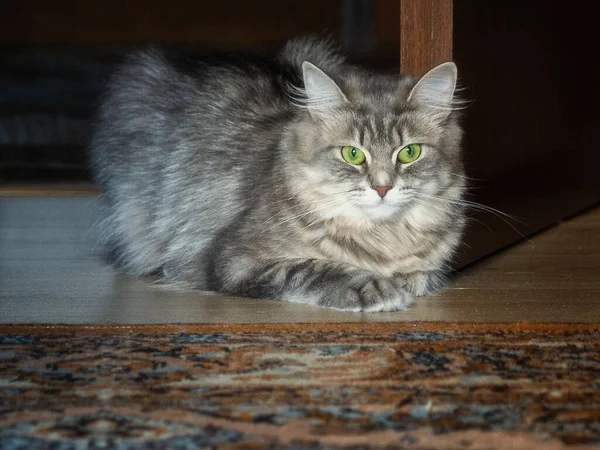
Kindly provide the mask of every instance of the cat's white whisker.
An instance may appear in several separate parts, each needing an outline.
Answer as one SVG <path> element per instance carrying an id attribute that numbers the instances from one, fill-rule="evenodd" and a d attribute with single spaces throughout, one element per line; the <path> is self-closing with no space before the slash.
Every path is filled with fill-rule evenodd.
<path id="1" fill-rule="evenodd" d="M 472 208 L 485 210 L 494 213 L 498 214 L 510 219 L 523 223 L 519 218 L 503 212 L 499 210 L 481 203 L 476 202 L 463 199 L 458 199 L 450 198 L 438 195 L 424 194 L 426 193 L 419 192 L 418 195 L 429 198 L 451 202 L 456 204 L 460 204 Z"/>
<path id="2" fill-rule="evenodd" d="M 452 210 L 445 208 L 442 207 L 438 205 L 434 205 L 430 202 L 427 202 L 424 200 L 417 198 L 413 200 L 419 204 L 436 209 L 444 213 L 445 214 L 452 214 L 453 212 Z"/>
<path id="3" fill-rule="evenodd" d="M 302 218 L 302 217 L 313 214 L 317 212 L 325 210 L 334 206 L 338 203 L 338 199 L 333 199 L 328 202 L 324 204 L 319 206 L 320 207 L 310 209 L 299 214 L 288 217 L 284 220 L 276 223 L 271 226 L 278 227 L 291 221 Z"/>
<path id="4" fill-rule="evenodd" d="M 496 209 L 480 203 L 462 199 L 454 199 L 436 195 L 432 195 L 421 193 L 417 193 L 422 197 L 442 201 L 464 207 L 491 213 L 500 219 L 508 225 L 524 239 L 531 243 L 534 243 L 512 224 L 507 219 L 513 220 L 523 224 L 527 224 L 525 222 L 511 215 Z"/>
<path id="5" fill-rule="evenodd" d="M 474 178 L 470 177 L 465 175 L 453 173 L 454 172 L 450 172 L 450 175 L 467 180 L 472 181 L 490 181 L 486 179 Z"/>
<path id="6" fill-rule="evenodd" d="M 343 201 L 349 201 L 348 197 L 340 197 L 344 194 L 351 193 L 354 189 L 345 189 L 345 190 L 334 192 L 330 192 L 325 195 L 332 197 L 327 201 L 332 203 L 331 204 L 327 203 L 325 207 L 333 206 L 336 202 Z M 266 221 L 267 223 L 271 221 L 275 218 L 283 216 L 288 214 L 290 209 L 305 209 L 309 206 L 304 202 L 298 201 L 297 203 L 289 205 L 287 209 L 283 209 L 272 216 Z M 272 202 L 272 204 L 293 200 L 294 198 L 298 198 L 297 195 L 294 195 L 285 200 L 281 200 L 276 202 Z M 303 215 L 305 211 L 299 215 L 299 217 Z"/>
<path id="7" fill-rule="evenodd" d="M 428 207 L 432 207 L 443 211 L 450 214 L 454 214 L 454 211 L 450 210 L 451 209 L 444 208 L 438 205 L 434 205 L 430 202 L 428 202 L 422 199 L 421 200 L 417 199 L 415 199 L 416 202 L 424 206 Z M 478 223 L 479 223 L 485 227 L 493 234 L 494 234 L 492 229 L 486 224 L 480 220 L 477 219 L 473 217 L 470 217 L 470 220 L 472 220 Z"/>

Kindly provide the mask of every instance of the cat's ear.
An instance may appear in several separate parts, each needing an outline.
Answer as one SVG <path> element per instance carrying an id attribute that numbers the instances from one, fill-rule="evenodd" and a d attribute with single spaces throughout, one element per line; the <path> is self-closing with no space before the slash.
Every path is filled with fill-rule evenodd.
<path id="1" fill-rule="evenodd" d="M 457 69 L 455 64 L 451 62 L 447 62 L 437 66 L 428 72 L 419 80 L 410 93 L 408 98 L 408 102 L 438 110 L 441 115 L 446 116 L 452 111 L 454 93 L 456 88 L 457 78 Z"/>
<path id="2" fill-rule="evenodd" d="M 328 117 L 333 112 L 343 106 L 347 101 L 346 97 L 336 83 L 320 69 L 316 66 L 309 62 L 305 61 L 302 65 L 303 76 L 306 95 L 306 107 L 313 118 L 318 119 Z"/>

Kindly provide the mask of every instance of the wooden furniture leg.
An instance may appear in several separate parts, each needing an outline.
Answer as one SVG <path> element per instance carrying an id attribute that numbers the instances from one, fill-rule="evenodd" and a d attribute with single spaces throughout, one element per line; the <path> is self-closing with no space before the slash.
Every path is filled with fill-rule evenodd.
<path id="1" fill-rule="evenodd" d="M 403 74 L 421 75 L 440 63 L 452 60 L 453 40 L 453 0 L 400 0 L 400 69 Z"/>

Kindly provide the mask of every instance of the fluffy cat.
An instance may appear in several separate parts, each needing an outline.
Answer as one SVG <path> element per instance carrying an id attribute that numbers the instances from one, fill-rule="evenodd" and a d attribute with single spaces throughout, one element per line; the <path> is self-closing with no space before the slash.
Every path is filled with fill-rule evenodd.
<path id="1" fill-rule="evenodd" d="M 102 190 L 103 216 L 98 225 L 103 243 L 122 268 L 138 275 L 159 273 L 162 282 L 199 290 L 285 300 L 351 311 L 388 311 L 405 309 L 416 296 L 432 293 L 444 285 L 450 260 L 460 240 L 465 220 L 462 202 L 464 183 L 460 144 L 462 134 L 453 100 L 457 74 L 454 63 L 444 63 L 420 78 L 376 74 L 351 65 L 328 43 L 307 38 L 290 41 L 276 57 L 213 56 L 198 60 L 153 49 L 131 55 L 114 76 L 102 106 L 91 149 L 94 173 Z"/>

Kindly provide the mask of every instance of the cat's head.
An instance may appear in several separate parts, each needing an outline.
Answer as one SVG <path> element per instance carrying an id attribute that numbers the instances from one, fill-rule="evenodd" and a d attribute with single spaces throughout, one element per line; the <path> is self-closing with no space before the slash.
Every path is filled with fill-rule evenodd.
<path id="1" fill-rule="evenodd" d="M 377 221 L 392 219 L 427 206 L 433 196 L 460 199 L 463 190 L 462 165 L 460 153 L 461 130 L 457 122 L 454 96 L 457 78 L 456 66 L 452 63 L 441 64 L 419 79 L 378 75 L 350 69 L 347 74 L 336 74 L 336 81 L 310 62 L 304 62 L 303 67 L 304 89 L 302 103 L 303 113 L 286 145 L 289 174 L 297 192 L 321 216 Z M 449 204 L 436 207 L 453 207 Z"/>

